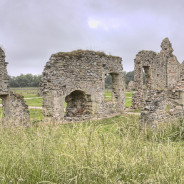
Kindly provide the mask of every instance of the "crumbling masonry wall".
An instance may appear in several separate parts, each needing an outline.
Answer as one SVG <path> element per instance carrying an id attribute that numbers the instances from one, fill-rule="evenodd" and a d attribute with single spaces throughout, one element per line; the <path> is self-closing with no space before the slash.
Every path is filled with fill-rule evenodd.
<path id="1" fill-rule="evenodd" d="M 4 111 L 3 125 L 10 126 L 29 126 L 30 124 L 30 116 L 28 108 L 28 106 L 25 102 L 22 95 L 15 94 L 11 92 L 7 95 L 5 95 L 2 97 L 3 113 Z"/>
<path id="2" fill-rule="evenodd" d="M 173 51 L 172 46 L 168 38 L 166 38 L 162 41 L 161 46 L 162 50 L 158 53 L 151 51 L 141 51 L 137 54 L 135 59 L 134 62 L 135 66 L 134 77 L 136 92 L 133 97 L 133 108 L 142 108 L 144 105 L 145 99 L 147 99 L 147 95 L 149 90 L 155 90 L 172 89 L 180 79 L 180 74 L 181 66 L 176 57 L 172 53 Z M 143 74 L 145 74 L 145 85 L 143 85 Z"/>
<path id="3" fill-rule="evenodd" d="M 183 108 L 184 104 L 184 81 L 183 83 L 184 69 L 183 64 L 180 64 L 177 59 L 173 54 L 173 49 L 171 44 L 168 38 L 167 38 L 162 41 L 161 46 L 162 49 L 159 54 L 152 51 L 142 51 L 137 54 L 135 61 L 135 71 L 134 81 L 135 79 L 136 92 L 133 97 L 133 108 L 142 108 L 141 117 L 141 123 L 149 124 L 152 126 L 156 125 L 159 122 L 163 122 L 177 118 L 180 116 L 183 116 L 184 112 Z M 145 75 L 145 85 L 143 85 L 143 75 Z"/>
<path id="4" fill-rule="evenodd" d="M 6 67 L 7 69 L 7 64 L 9 63 L 5 62 L 5 55 L 4 51 L 0 48 L 0 95 L 7 95 L 9 92 L 9 87 L 8 89 L 9 85 L 9 80 L 7 71 Z"/>
<path id="5" fill-rule="evenodd" d="M 127 89 L 129 91 L 134 91 L 135 89 L 135 85 L 134 81 L 130 81 L 128 84 Z"/>
<path id="6" fill-rule="evenodd" d="M 87 51 L 78 50 L 76 51 L 66 53 L 62 52 L 52 55 L 46 65 L 43 72 L 43 76 L 40 85 L 40 90 L 43 97 L 43 112 L 45 120 L 68 121 L 78 121 L 86 119 L 102 117 L 117 113 L 123 113 L 124 109 L 124 94 L 123 69 L 121 64 L 122 60 L 120 57 L 108 56 L 101 52 Z M 110 102 L 105 101 L 105 76 L 109 73 L 112 77 L 112 101 Z"/>
<path id="7" fill-rule="evenodd" d="M 3 125 L 7 126 L 22 125 L 26 125 L 26 126 L 30 124 L 30 118 L 29 114 L 28 107 L 25 103 L 25 102 L 22 96 L 14 94 L 11 92 L 9 92 L 9 82 L 7 70 L 7 62 L 5 62 L 5 55 L 4 51 L 0 48 L 0 98 L 2 99 L 3 113 L 4 114 L 3 117 L 2 121 Z"/>

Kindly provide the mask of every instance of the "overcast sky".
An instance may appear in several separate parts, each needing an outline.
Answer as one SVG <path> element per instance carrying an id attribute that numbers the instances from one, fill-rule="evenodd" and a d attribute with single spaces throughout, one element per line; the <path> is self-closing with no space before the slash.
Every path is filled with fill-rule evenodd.
<path id="1" fill-rule="evenodd" d="M 49 59 L 50 55 L 54 53 L 60 52 L 70 51 L 78 49 L 86 49 L 102 51 L 108 54 L 116 55 L 122 57 L 123 61 L 123 67 L 125 71 L 130 71 L 134 69 L 134 59 L 139 50 L 152 50 L 158 52 L 160 51 L 160 43 L 165 37 L 169 37 L 174 49 L 174 53 L 181 63 L 184 59 L 184 0 L 0 0 L 0 46 L 6 51 L 6 61 L 9 62 L 8 69 L 8 73 L 13 76 L 23 73 L 41 74 L 46 63 Z"/>

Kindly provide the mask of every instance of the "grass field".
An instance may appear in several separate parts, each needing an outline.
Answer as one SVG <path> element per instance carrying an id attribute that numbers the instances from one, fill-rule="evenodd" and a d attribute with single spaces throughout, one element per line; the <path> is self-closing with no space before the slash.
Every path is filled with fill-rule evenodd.
<path id="1" fill-rule="evenodd" d="M 97 121 L 92 121 L 84 123 L 77 123 L 62 125 L 39 125 L 28 128 L 14 128 L 10 129 L 0 128 L 0 184 L 7 184 L 11 183 L 15 184 L 19 183 L 28 184 L 36 183 L 63 184 L 67 183 L 76 184 L 121 184 L 125 183 L 134 184 L 154 184 L 159 183 L 163 184 L 170 183 L 175 183 L 180 184 L 184 183 L 184 146 L 183 142 L 184 136 L 184 126 L 181 121 L 175 124 L 156 131 L 145 130 L 140 131 L 138 120 L 138 116 L 132 116 L 117 116 L 113 118 Z"/>
<path id="2" fill-rule="evenodd" d="M 38 122 L 43 119 L 42 110 L 38 109 L 30 109 L 31 121 L 34 122 L 33 126 L 26 128 L 4 128 L 0 126 L 0 183 L 5 184 L 33 184 L 94 184 L 168 184 L 173 183 L 180 184 L 184 184 L 184 123 L 181 119 L 174 123 L 169 123 L 155 130 L 140 128 L 139 123 L 139 116 L 133 115 L 124 115 L 102 120 L 60 125 L 46 124 Z M 41 106 L 42 99 L 26 99 L 27 103 L 32 106 Z M 126 106 L 129 107 L 131 103 L 132 92 L 126 93 Z M 24 98 L 37 97 L 37 94 L 29 94 L 25 93 Z M 0 115 L 2 116 L 2 109 L 0 109 Z M 107 92 L 105 96 L 111 96 Z"/>
<path id="3" fill-rule="evenodd" d="M 25 99 L 26 103 L 28 106 L 32 106 L 41 107 L 42 105 L 42 103 L 43 99 L 41 98 L 34 98 L 33 96 L 33 99 Z"/>

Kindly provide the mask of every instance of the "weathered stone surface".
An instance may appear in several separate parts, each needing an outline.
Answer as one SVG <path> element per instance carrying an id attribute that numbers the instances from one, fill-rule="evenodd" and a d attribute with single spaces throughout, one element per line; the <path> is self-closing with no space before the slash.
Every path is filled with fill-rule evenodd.
<path id="1" fill-rule="evenodd" d="M 162 41 L 161 46 L 162 49 L 159 54 L 152 51 L 142 51 L 137 54 L 135 61 L 135 73 L 134 77 L 136 92 L 133 97 L 133 108 L 142 108 L 141 117 L 141 123 L 144 123 L 153 125 L 157 122 L 164 122 L 184 115 L 183 107 L 184 103 L 184 82 L 182 81 L 184 78 L 184 64 L 180 64 L 177 59 L 173 54 L 173 49 L 171 44 L 168 38 L 166 38 Z M 145 75 L 145 84 L 143 87 L 143 75 Z"/>
<path id="2" fill-rule="evenodd" d="M 134 91 L 135 89 L 135 85 L 134 81 L 130 81 L 128 84 L 128 89 L 127 87 L 128 91 Z"/>
<path id="3" fill-rule="evenodd" d="M 134 62 L 135 64 L 135 72 L 134 76 L 135 86 L 137 93 L 136 92 L 133 98 L 133 107 L 136 108 L 138 107 L 141 108 L 143 107 L 145 99 L 147 98 L 147 92 L 150 90 L 162 90 L 166 88 L 168 89 L 172 89 L 176 83 L 180 80 L 180 74 L 181 66 L 176 57 L 172 54 L 173 50 L 172 46 L 168 38 L 166 38 L 162 41 L 161 46 L 162 49 L 159 54 L 152 51 L 142 51 L 138 53 L 136 57 Z M 145 87 L 143 87 L 143 73 L 145 76 Z"/>
<path id="4" fill-rule="evenodd" d="M 62 52 L 52 55 L 44 68 L 43 75 L 40 86 L 40 92 L 43 97 L 43 112 L 46 120 L 52 120 L 61 121 L 65 120 L 70 121 L 78 121 L 93 118 L 104 117 L 109 114 L 118 113 L 122 113 L 124 110 L 124 89 L 122 61 L 121 57 L 108 56 L 101 52 L 77 50 L 77 51 L 70 52 L 66 53 Z M 112 102 L 105 102 L 105 76 L 109 73 L 112 77 Z M 65 111 L 64 105 L 67 101 L 67 106 Z"/>
<path id="5" fill-rule="evenodd" d="M 30 117 L 28 109 L 28 106 L 26 105 L 24 100 L 22 96 L 14 94 L 10 92 L 9 91 L 9 82 L 7 70 L 7 62 L 5 62 L 5 55 L 4 51 L 0 48 L 0 98 L 2 99 L 3 111 L 4 116 L 2 120 L 4 126 L 15 126 L 22 125 L 26 126 L 30 124 Z"/>
<path id="6" fill-rule="evenodd" d="M 3 113 L 4 111 L 3 125 L 8 126 L 29 126 L 30 124 L 30 116 L 28 108 L 28 106 L 25 102 L 23 96 L 10 92 L 8 95 L 1 96 L 3 104 Z"/>
<path id="7" fill-rule="evenodd" d="M 7 69 L 7 64 L 9 63 L 5 62 L 5 55 L 4 51 L 0 48 L 0 95 L 4 95 L 8 94 L 9 80 L 7 71 L 6 67 Z"/>

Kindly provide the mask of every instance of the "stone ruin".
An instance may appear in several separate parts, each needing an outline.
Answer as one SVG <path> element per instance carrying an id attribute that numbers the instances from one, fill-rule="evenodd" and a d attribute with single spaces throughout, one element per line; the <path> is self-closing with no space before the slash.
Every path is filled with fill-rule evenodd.
<path id="1" fill-rule="evenodd" d="M 161 49 L 160 54 L 152 51 L 147 51 L 143 50 L 138 53 L 134 61 L 135 64 L 134 77 L 136 92 L 133 96 L 132 107 L 142 109 L 141 116 L 141 122 L 144 123 L 153 125 L 159 122 L 164 122 L 169 119 L 174 119 L 178 117 L 183 116 L 184 112 L 183 106 L 184 104 L 184 63 L 180 64 L 177 59 L 173 54 L 173 49 L 171 44 L 168 38 L 165 38 L 161 44 Z M 145 76 L 145 81 L 143 80 Z"/>
<path id="2" fill-rule="evenodd" d="M 77 50 L 72 52 L 60 52 L 52 55 L 46 65 L 44 69 L 39 92 L 43 98 L 43 109 L 44 121 L 55 121 L 59 122 L 70 121 L 82 121 L 87 119 L 108 117 L 109 115 L 122 114 L 125 108 L 124 85 L 122 62 L 122 58 L 104 54 L 105 53 L 101 52 Z M 141 51 L 137 54 L 135 59 L 134 82 L 134 86 L 136 91 L 133 96 L 132 107 L 136 109 L 138 108 L 142 109 L 141 116 L 141 123 L 149 124 L 152 126 L 159 122 L 164 122 L 169 119 L 174 119 L 184 115 L 184 61 L 181 65 L 173 54 L 173 49 L 168 37 L 161 42 L 161 51 L 158 53 L 151 51 Z M 0 96 L 3 106 L 3 123 L 16 125 L 21 124 L 26 125 L 30 123 L 28 107 L 24 102 L 23 97 L 9 92 L 9 84 L 4 52 L 0 47 L 0 61 L 1 65 L 0 72 Z M 112 101 L 105 101 L 105 77 L 109 75 L 112 77 Z"/>
<path id="3" fill-rule="evenodd" d="M 124 99 L 124 84 L 122 62 L 122 58 L 113 56 L 106 55 L 102 52 L 86 51 L 80 50 L 70 52 L 60 52 L 52 55 L 46 65 L 43 72 L 43 76 L 40 85 L 40 92 L 43 98 L 43 113 L 45 118 L 44 121 L 79 121 L 93 118 L 97 118 L 106 117 L 113 114 L 119 114 L 124 112 L 124 108 L 125 104 Z M 105 99 L 105 79 L 106 75 L 112 75 L 112 101 L 107 102 Z"/>
<path id="4" fill-rule="evenodd" d="M 135 85 L 134 81 L 130 81 L 128 84 L 127 89 L 129 91 L 134 91 L 135 89 Z"/>
<path id="5" fill-rule="evenodd" d="M 16 125 L 14 126 L 23 125 L 29 125 L 30 121 L 30 117 L 29 114 L 28 107 L 25 103 L 23 97 L 20 95 L 15 94 L 9 91 L 9 79 L 7 71 L 7 62 L 5 62 L 5 55 L 4 51 L 0 48 L 0 97 L 2 100 L 2 106 L 3 114 L 2 121 L 3 125 L 8 126 Z"/>

